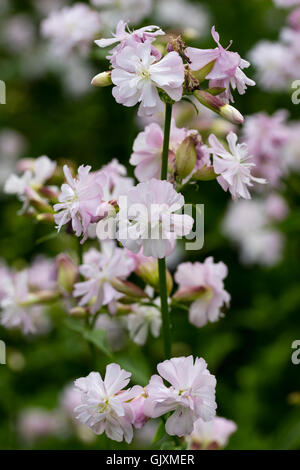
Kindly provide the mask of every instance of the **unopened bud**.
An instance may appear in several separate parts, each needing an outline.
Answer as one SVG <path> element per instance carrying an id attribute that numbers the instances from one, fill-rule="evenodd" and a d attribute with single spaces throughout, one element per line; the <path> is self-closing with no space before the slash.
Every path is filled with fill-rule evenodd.
<path id="1" fill-rule="evenodd" d="M 228 121 L 234 124 L 243 124 L 244 120 L 243 116 L 242 115 L 237 109 L 232 106 L 228 104 L 227 104 L 220 108 L 220 116 L 227 120 Z"/>
<path id="2" fill-rule="evenodd" d="M 92 80 L 91 83 L 93 86 L 104 87 L 112 85 L 111 74 L 111 72 L 110 71 L 106 71 L 96 75 Z"/>
<path id="3" fill-rule="evenodd" d="M 212 289 L 201 286 L 201 287 L 196 286 L 198 287 L 192 287 L 184 288 L 179 290 L 173 295 L 173 299 L 179 302 L 192 302 L 195 300 L 199 299 L 199 298 L 207 295 L 211 295 L 211 290 Z"/>
<path id="4" fill-rule="evenodd" d="M 139 299 L 148 297 L 146 293 L 138 286 L 128 281 L 123 280 L 116 278 L 111 281 L 112 286 L 117 290 L 117 291 L 122 293 L 129 297 Z"/>
<path id="5" fill-rule="evenodd" d="M 36 215 L 36 220 L 39 222 L 47 223 L 52 224 L 54 224 L 54 215 L 51 213 L 41 213 Z"/>
<path id="6" fill-rule="evenodd" d="M 193 173 L 192 178 L 192 180 L 199 181 L 207 181 L 214 180 L 217 176 L 214 171 L 214 170 L 213 166 L 206 166 L 206 165 L 199 169 Z"/>
<path id="7" fill-rule="evenodd" d="M 224 101 L 217 96 L 215 96 L 206 91 L 202 90 L 196 90 L 193 94 L 199 102 L 205 106 L 218 114 L 225 119 L 234 124 L 239 124 L 243 123 L 244 119 L 240 112 L 232 106 L 228 104 L 224 103 Z"/>
<path id="8" fill-rule="evenodd" d="M 177 174 L 180 179 L 184 179 L 191 173 L 195 166 L 196 162 L 196 150 L 195 141 L 194 137 L 190 135 L 190 136 L 186 137 L 179 146 L 176 152 L 176 166 Z"/>
<path id="9" fill-rule="evenodd" d="M 73 289 L 75 283 L 79 277 L 78 268 L 68 255 L 64 254 L 59 254 L 56 259 L 57 279 L 58 285 L 65 291 L 71 293 Z"/>
<path id="10" fill-rule="evenodd" d="M 29 187 L 27 187 L 24 192 L 25 195 L 28 200 L 32 206 L 41 212 L 52 213 L 53 211 L 52 207 L 42 198 L 40 196 L 33 188 Z"/>
<path id="11" fill-rule="evenodd" d="M 159 292 L 160 285 L 159 278 L 158 262 L 156 259 L 149 257 L 149 259 L 139 264 L 135 271 L 135 272 L 144 282 L 152 287 Z M 173 286 L 173 282 L 172 277 L 168 270 L 166 270 L 167 291 L 169 295 L 172 290 Z"/>
<path id="12" fill-rule="evenodd" d="M 86 308 L 77 306 L 77 307 L 72 308 L 69 312 L 69 314 L 75 317 L 84 318 L 88 313 L 87 309 Z"/>
<path id="13" fill-rule="evenodd" d="M 38 192 L 40 195 L 45 197 L 53 202 L 57 202 L 59 194 L 58 190 L 54 187 L 48 186 L 41 186 L 38 190 Z"/>

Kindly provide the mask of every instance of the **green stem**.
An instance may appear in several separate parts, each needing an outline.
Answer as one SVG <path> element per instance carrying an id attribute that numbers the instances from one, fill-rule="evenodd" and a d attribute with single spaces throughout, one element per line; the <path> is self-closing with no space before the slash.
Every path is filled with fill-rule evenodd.
<path id="1" fill-rule="evenodd" d="M 168 303 L 167 292 L 166 267 L 166 262 L 165 258 L 163 258 L 158 260 L 159 276 L 160 290 L 161 308 L 163 328 L 164 346 L 164 352 L 166 358 L 170 358 L 171 352 L 171 328 L 170 315 Z M 163 150 L 162 154 L 161 177 L 162 180 L 167 180 L 169 146 L 172 110 L 172 104 L 166 104 L 164 135 Z"/>

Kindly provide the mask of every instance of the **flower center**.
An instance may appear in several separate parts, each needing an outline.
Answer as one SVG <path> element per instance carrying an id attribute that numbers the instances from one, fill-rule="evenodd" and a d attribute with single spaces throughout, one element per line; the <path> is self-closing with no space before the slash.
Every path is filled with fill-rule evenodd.
<path id="1" fill-rule="evenodd" d="M 106 401 L 100 403 L 99 406 L 99 413 L 106 413 L 104 412 L 108 411 L 109 405 L 109 399 L 104 400 Z"/>
<path id="2" fill-rule="evenodd" d="M 150 71 L 146 68 L 147 67 L 142 66 L 139 72 L 139 77 L 140 75 L 141 79 L 149 80 L 151 77 Z"/>

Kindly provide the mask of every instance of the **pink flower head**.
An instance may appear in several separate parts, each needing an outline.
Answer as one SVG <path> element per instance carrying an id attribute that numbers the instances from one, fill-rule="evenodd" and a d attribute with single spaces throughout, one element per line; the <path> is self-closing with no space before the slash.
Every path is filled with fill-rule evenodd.
<path id="1" fill-rule="evenodd" d="M 130 405 L 130 401 L 142 392 L 142 388 L 135 385 L 132 389 L 124 390 L 129 382 L 131 374 L 122 369 L 116 364 L 109 364 L 106 368 L 106 372 L 104 380 L 98 372 L 92 372 L 86 377 L 79 378 L 75 382 L 75 387 L 81 391 L 81 404 L 74 409 L 78 420 L 82 423 L 88 426 L 97 434 L 102 434 L 104 431 L 110 439 L 120 442 L 124 439 L 127 443 L 131 442 L 133 435 L 132 425 L 135 419 L 135 415 Z"/>
<path id="2" fill-rule="evenodd" d="M 42 408 L 27 408 L 21 412 L 18 418 L 17 426 L 18 432 L 20 436 L 24 441 L 31 442 L 37 439 L 45 438 L 47 436 L 54 435 L 58 433 L 61 429 L 61 423 L 57 413 L 46 410 Z"/>
<path id="3" fill-rule="evenodd" d="M 216 61 L 212 69 L 206 77 L 209 81 L 209 86 L 225 88 L 224 96 L 229 100 L 234 101 L 232 96 L 231 89 L 237 89 L 240 94 L 244 94 L 246 90 L 247 86 L 254 86 L 255 82 L 247 77 L 242 70 L 250 66 L 250 63 L 240 57 L 238 53 L 229 51 L 223 48 L 219 41 L 219 34 L 215 31 L 215 27 L 213 26 L 211 31 L 213 38 L 217 44 L 216 49 L 208 49 L 204 50 L 191 47 L 186 48 L 186 53 L 191 61 L 191 65 L 190 66 L 192 70 L 199 70 L 211 62 Z"/>
<path id="4" fill-rule="evenodd" d="M 96 313 L 102 305 L 107 305 L 111 303 L 122 296 L 112 286 L 110 282 L 115 278 L 124 279 L 134 270 L 134 262 L 127 254 L 125 250 L 116 247 L 114 242 L 108 241 L 102 243 L 102 252 L 95 249 L 90 249 L 84 256 L 83 264 L 79 269 L 80 272 L 87 280 L 75 284 L 74 297 L 82 297 L 79 303 L 80 306 L 87 305 L 92 301 L 91 309 L 91 313 Z"/>
<path id="5" fill-rule="evenodd" d="M 237 425 L 233 421 L 220 417 L 216 417 L 207 423 L 200 418 L 196 421 L 194 425 L 194 429 L 191 435 L 187 437 L 188 447 L 191 450 L 204 450 L 224 448 L 227 444 L 230 437 L 237 429 Z"/>
<path id="6" fill-rule="evenodd" d="M 102 189 L 106 182 L 106 177 L 102 174 L 90 174 L 91 167 L 81 165 L 78 170 L 78 178 L 73 178 L 68 167 L 64 165 L 64 173 L 68 184 L 63 184 L 61 188 L 61 192 L 58 198 L 59 203 L 54 205 L 54 210 L 58 213 L 54 215 L 58 230 L 64 225 L 71 221 L 73 229 L 77 237 L 83 235 L 82 243 L 87 238 L 87 231 L 90 224 L 97 221 L 99 207 L 102 201 L 103 189 Z"/>
<path id="7" fill-rule="evenodd" d="M 147 421 L 148 421 L 149 417 L 145 415 L 144 410 L 145 400 L 146 402 L 146 396 L 144 391 L 141 387 L 141 393 L 135 397 L 131 402 L 130 400 L 130 405 L 133 412 L 134 416 L 133 426 L 137 429 L 141 429 Z"/>
<path id="8" fill-rule="evenodd" d="M 30 267 L 28 271 L 28 282 L 30 286 L 33 290 L 51 291 L 55 289 L 57 285 L 56 278 L 56 267 L 54 261 L 43 256 L 37 256 L 34 260 Z"/>
<path id="9" fill-rule="evenodd" d="M 157 369 L 160 375 L 156 375 L 152 376 L 149 384 L 146 388 L 148 395 L 145 405 L 145 413 L 152 418 L 156 418 L 169 412 L 173 411 L 172 415 L 166 420 L 166 430 L 169 435 L 185 436 L 192 433 L 195 421 L 200 417 L 205 421 L 209 421 L 214 418 L 216 409 L 215 394 L 216 380 L 214 376 L 209 373 L 206 362 L 201 358 L 196 358 L 195 363 L 192 356 L 169 359 L 157 365 Z M 172 385 L 168 387 L 164 384 L 163 379 Z"/>
<path id="10" fill-rule="evenodd" d="M 158 26 L 152 25 L 140 28 L 131 32 L 128 28 L 128 24 L 124 21 L 120 20 L 116 28 L 116 32 L 112 38 L 96 40 L 95 43 L 101 48 L 110 46 L 119 43 L 114 49 L 110 51 L 111 55 L 107 57 L 111 62 L 113 66 L 116 66 L 116 56 L 125 46 L 132 45 L 134 46 L 134 42 L 139 43 L 143 43 L 147 41 L 152 42 L 159 36 L 165 34 Z M 157 51 L 155 55 L 158 53 L 158 60 L 161 57 L 159 51 L 152 47 L 152 52 Z"/>
<path id="11" fill-rule="evenodd" d="M 248 153 L 248 148 L 245 143 L 241 144 L 237 144 L 237 135 L 231 131 L 227 136 L 229 151 L 225 149 L 215 135 L 211 134 L 209 137 L 210 151 L 213 155 L 213 165 L 215 173 L 219 175 L 217 179 L 218 182 L 225 191 L 229 190 L 234 200 L 240 197 L 247 199 L 251 198 L 248 188 L 253 186 L 253 182 L 261 183 L 262 184 L 266 182 L 264 179 L 258 178 L 251 175 L 250 169 L 256 165 L 248 160 L 252 158 Z"/>
<path id="12" fill-rule="evenodd" d="M 196 326 L 201 327 L 205 325 L 209 322 L 216 322 L 222 315 L 221 310 L 224 305 L 229 306 L 230 294 L 225 290 L 223 281 L 226 276 L 228 271 L 226 266 L 223 262 L 215 263 L 212 257 L 208 257 L 203 263 L 197 262 L 193 263 L 187 262 L 179 265 L 175 274 L 175 279 L 179 286 L 179 293 L 185 291 L 193 290 L 199 288 L 203 288 L 203 292 L 199 291 L 199 298 L 194 301 L 190 306 L 189 317 L 190 322 Z"/>
<path id="13" fill-rule="evenodd" d="M 289 129 L 286 123 L 287 113 L 281 110 L 270 116 L 265 113 L 259 113 L 246 117 L 243 132 L 244 142 L 247 144 L 249 152 L 253 157 L 253 161 L 256 165 L 252 172 L 257 176 L 266 178 L 269 184 L 273 186 L 278 186 L 280 179 L 286 171 L 285 164 L 282 158 L 282 151 L 289 138 Z"/>
<path id="14" fill-rule="evenodd" d="M 126 248 L 136 253 L 143 247 L 143 254 L 146 256 L 152 256 L 156 258 L 162 258 L 169 254 L 174 248 L 174 242 L 177 236 L 184 236 L 190 233 L 193 225 L 193 218 L 186 214 L 175 214 L 174 212 L 182 208 L 184 204 L 184 197 L 174 189 L 170 182 L 152 179 L 148 182 L 140 183 L 135 187 L 129 190 L 125 199 L 125 207 L 123 207 L 123 198 L 119 200 L 120 209 L 118 216 L 118 230 L 117 237 Z"/>
<path id="15" fill-rule="evenodd" d="M 10 194 L 17 194 L 23 202 L 26 198 L 26 189 L 31 188 L 35 189 L 43 186 L 46 181 L 51 178 L 56 168 L 56 162 L 51 161 L 47 156 L 41 156 L 36 159 L 32 160 L 30 168 L 26 169 L 22 176 L 18 176 L 13 174 L 8 178 L 5 184 L 4 191 Z"/>
<path id="16" fill-rule="evenodd" d="M 140 182 L 146 181 L 152 178 L 160 178 L 163 141 L 164 136 L 161 128 L 158 123 L 153 123 L 145 127 L 144 131 L 139 133 L 134 142 L 133 148 L 133 152 L 130 159 L 130 163 L 136 167 L 135 171 L 135 175 Z M 188 134 L 187 130 L 183 128 L 177 128 L 174 118 L 172 120 L 170 136 L 169 155 L 170 159 L 175 158 L 175 154 L 178 147 Z"/>
<path id="17" fill-rule="evenodd" d="M 157 87 L 163 90 L 175 101 L 179 101 L 182 96 L 184 76 L 184 66 L 181 58 L 177 52 L 168 53 L 165 57 L 158 61 L 152 52 L 151 42 L 147 41 L 144 43 L 136 43 L 126 46 L 119 51 L 115 58 L 115 64 L 111 74 L 111 78 L 114 85 L 113 94 L 117 102 L 129 107 L 133 106 L 140 102 L 139 111 L 138 115 L 151 115 L 162 109 L 162 104 Z"/>
<path id="18" fill-rule="evenodd" d="M 126 193 L 134 184 L 134 180 L 127 176 L 127 171 L 125 167 L 119 163 L 117 159 L 113 159 L 110 163 L 104 166 L 98 173 L 98 175 L 104 174 L 106 177 L 106 182 L 102 189 L 103 189 L 103 199 L 106 201 L 110 201 L 118 199 L 119 196 Z"/>

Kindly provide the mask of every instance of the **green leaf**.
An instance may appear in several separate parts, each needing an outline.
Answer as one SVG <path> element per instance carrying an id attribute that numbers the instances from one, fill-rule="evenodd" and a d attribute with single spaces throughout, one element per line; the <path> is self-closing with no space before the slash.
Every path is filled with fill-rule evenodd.
<path id="1" fill-rule="evenodd" d="M 201 83 L 206 79 L 206 77 L 210 72 L 214 66 L 215 64 L 215 60 L 212 61 L 199 70 L 195 71 L 192 71 L 192 73 L 197 80 Z"/>
<path id="2" fill-rule="evenodd" d="M 65 318 L 64 322 L 67 327 L 72 330 L 83 335 L 84 329 L 84 327 L 82 323 L 77 319 L 70 317 L 66 317 L 68 318 Z"/>
<path id="3" fill-rule="evenodd" d="M 165 426 L 165 424 L 163 420 L 160 420 L 160 422 L 158 426 L 152 442 L 152 445 L 156 444 L 159 441 L 166 435 Z"/>
<path id="4" fill-rule="evenodd" d="M 106 331 L 101 329 L 89 330 L 85 329 L 83 332 L 83 337 L 88 341 L 92 343 L 100 350 L 106 355 L 111 358 L 112 358 L 112 354 L 109 348 L 107 341 L 107 333 Z"/>
<path id="5" fill-rule="evenodd" d="M 57 237 L 58 236 L 58 232 L 54 231 L 46 235 L 37 239 L 35 244 L 38 245 L 51 240 Z"/>

